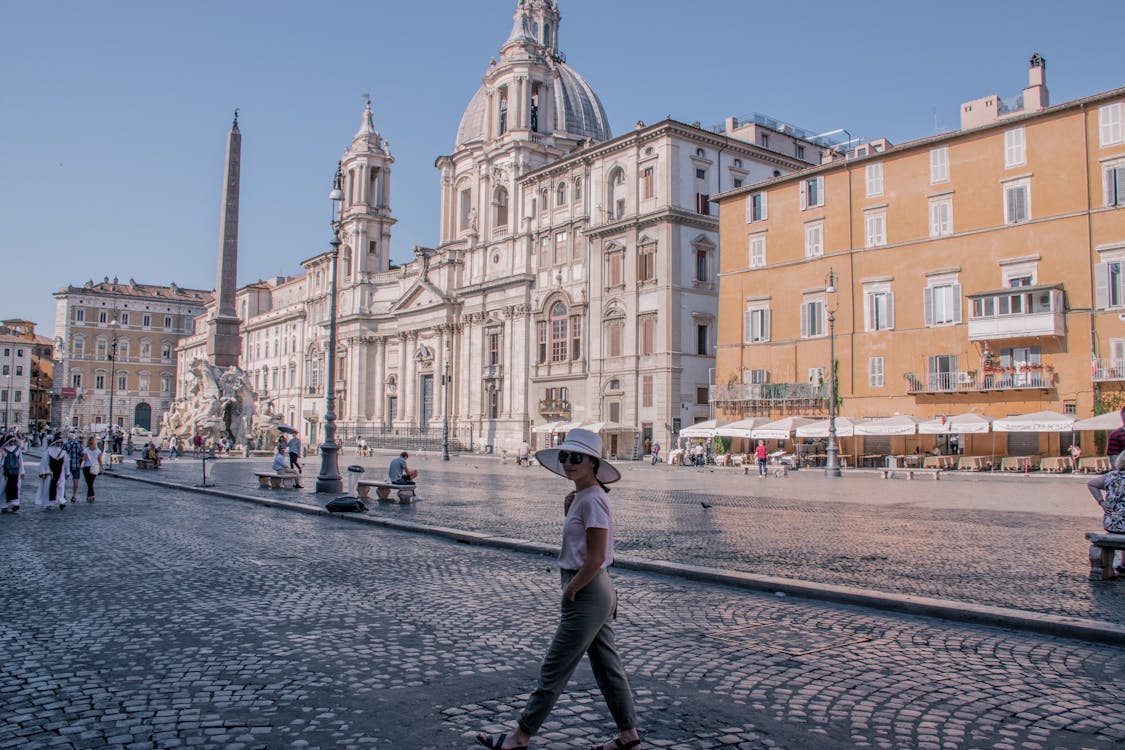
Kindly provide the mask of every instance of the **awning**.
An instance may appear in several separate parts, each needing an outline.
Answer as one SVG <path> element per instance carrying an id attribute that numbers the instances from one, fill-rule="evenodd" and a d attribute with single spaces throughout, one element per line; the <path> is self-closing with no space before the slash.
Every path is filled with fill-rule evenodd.
<path id="1" fill-rule="evenodd" d="M 565 433 L 583 426 L 577 422 L 559 422 L 554 431 L 554 432 Z"/>
<path id="2" fill-rule="evenodd" d="M 1011 416 L 993 421 L 993 430 L 997 432 L 1067 432 L 1071 431 L 1076 420 L 1072 417 L 1053 411 L 1042 411 L 1028 414 Z"/>
<path id="3" fill-rule="evenodd" d="M 532 428 L 532 433 L 550 433 L 557 432 L 560 425 L 567 424 L 563 421 L 554 421 L 545 424 L 536 426 Z"/>
<path id="4" fill-rule="evenodd" d="M 682 429 L 678 436 L 688 438 L 709 438 L 714 436 L 717 425 L 717 420 L 707 420 Z"/>
<path id="5" fill-rule="evenodd" d="M 917 433 L 918 425 L 921 420 L 915 417 L 906 415 L 900 415 L 891 417 L 870 420 L 856 427 L 855 435 L 880 436 L 889 436 L 912 435 Z"/>
<path id="6" fill-rule="evenodd" d="M 636 432 L 635 428 L 610 421 L 601 421 L 592 423 L 582 424 L 581 428 L 595 433 L 602 432 L 616 433 L 625 432 Z"/>
<path id="7" fill-rule="evenodd" d="M 725 437 L 748 438 L 752 438 L 752 431 L 755 427 L 766 424 L 767 419 L 759 417 L 754 417 L 730 423 L 717 427 L 714 432 L 715 436 Z"/>
<path id="8" fill-rule="evenodd" d="M 1122 417 L 1118 411 L 1112 411 L 1107 413 L 1077 421 L 1071 425 L 1071 429 L 1075 431 L 1110 431 L 1122 427 Z"/>
<path id="9" fill-rule="evenodd" d="M 756 427 L 751 433 L 751 437 L 755 439 L 765 439 L 786 440 L 791 438 L 794 431 L 800 427 L 814 423 L 813 419 L 802 417 L 788 417 Z"/>
<path id="10" fill-rule="evenodd" d="M 940 418 L 924 421 L 918 424 L 918 432 L 922 434 L 953 434 L 988 433 L 993 419 L 976 413 L 964 413 L 947 417 L 943 420 Z"/>
<path id="11" fill-rule="evenodd" d="M 822 438 L 828 437 L 830 420 L 820 420 L 798 427 L 795 432 L 797 437 Z M 855 420 L 845 417 L 836 417 L 836 437 L 850 437 L 854 435 L 856 426 L 863 423 L 863 419 Z"/>

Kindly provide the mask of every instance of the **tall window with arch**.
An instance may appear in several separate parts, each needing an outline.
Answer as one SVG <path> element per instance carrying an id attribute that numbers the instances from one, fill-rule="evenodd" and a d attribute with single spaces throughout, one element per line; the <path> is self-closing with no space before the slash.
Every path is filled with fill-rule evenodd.
<path id="1" fill-rule="evenodd" d="M 494 224 L 496 228 L 507 227 L 509 222 L 509 197 L 507 189 L 503 187 L 498 187 L 495 193 L 494 206 Z"/>
<path id="2" fill-rule="evenodd" d="M 619 167 L 611 171 L 610 175 L 608 188 L 609 196 L 609 211 L 611 220 L 617 221 L 623 218 L 625 214 L 626 199 L 625 198 L 625 174 L 623 169 Z"/>
<path id="3" fill-rule="evenodd" d="M 568 348 L 569 318 L 567 306 L 561 302 L 557 302 L 551 307 L 550 314 L 550 362 L 558 363 L 567 361 Z"/>
<path id="4" fill-rule="evenodd" d="M 556 205 L 559 207 L 565 206 L 567 202 L 567 185 L 565 181 L 558 184 L 556 190 Z"/>
<path id="5" fill-rule="evenodd" d="M 344 245 L 341 255 L 342 274 L 345 279 L 351 278 L 352 273 L 352 252 L 350 246 Z"/>
<path id="6" fill-rule="evenodd" d="M 508 90 L 506 86 L 502 86 L 499 90 L 498 117 L 498 135 L 502 135 L 507 131 L 508 121 Z"/>

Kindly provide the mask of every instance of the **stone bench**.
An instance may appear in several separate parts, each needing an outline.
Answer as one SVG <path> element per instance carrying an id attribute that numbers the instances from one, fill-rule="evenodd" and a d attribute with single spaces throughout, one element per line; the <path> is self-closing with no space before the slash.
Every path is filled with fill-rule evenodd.
<path id="1" fill-rule="evenodd" d="M 415 498 L 415 485 L 394 484 L 387 481 L 358 481 L 357 486 L 357 491 L 361 499 L 369 499 L 370 489 L 375 488 L 378 499 L 382 501 L 391 501 L 391 492 L 397 492 L 398 502 L 404 504 L 412 503 Z"/>
<path id="2" fill-rule="evenodd" d="M 110 454 L 109 459 L 110 457 L 110 464 L 120 464 L 122 461 L 122 456 L 119 454 Z"/>
<path id="3" fill-rule="evenodd" d="M 1089 554 L 1091 569 L 1089 575 L 1089 580 L 1106 580 L 1114 578 L 1117 574 L 1114 569 L 1114 553 L 1118 550 L 1125 550 L 1125 534 L 1121 533 L 1099 532 L 1087 532 L 1084 537 L 1091 543 Z"/>
<path id="4" fill-rule="evenodd" d="M 136 465 L 138 469 L 145 470 L 155 470 L 157 467 L 156 462 L 150 459 L 136 459 Z"/>
<path id="5" fill-rule="evenodd" d="M 882 479 L 892 478 L 898 474 L 906 474 L 907 480 L 914 480 L 914 474 L 931 475 L 935 481 L 940 479 L 941 469 L 909 468 L 883 468 L 878 470 Z"/>
<path id="6" fill-rule="evenodd" d="M 299 474 L 281 474 L 273 472 L 255 472 L 255 476 L 259 479 L 259 488 L 282 489 L 295 489 Z"/>

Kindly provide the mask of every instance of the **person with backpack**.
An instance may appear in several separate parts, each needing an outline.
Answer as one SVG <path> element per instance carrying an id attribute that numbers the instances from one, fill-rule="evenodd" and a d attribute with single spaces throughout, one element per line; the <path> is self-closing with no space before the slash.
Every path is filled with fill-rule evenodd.
<path id="1" fill-rule="evenodd" d="M 0 512 L 18 512 L 20 505 L 20 495 L 22 479 L 25 474 L 22 451 L 19 446 L 19 440 L 13 435 L 8 437 L 0 454 L 0 480 L 3 484 L 3 496 L 4 504 Z"/>

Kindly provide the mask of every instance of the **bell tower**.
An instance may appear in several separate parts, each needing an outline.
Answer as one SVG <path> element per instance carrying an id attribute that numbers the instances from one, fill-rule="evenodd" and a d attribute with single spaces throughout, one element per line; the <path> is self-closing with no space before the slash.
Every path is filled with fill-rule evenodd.
<path id="1" fill-rule="evenodd" d="M 375 129 L 370 97 L 362 115 L 361 126 L 341 159 L 344 199 L 341 218 L 343 223 L 341 235 L 343 241 L 339 263 L 340 284 L 344 287 L 360 283 L 364 274 L 381 273 L 389 270 L 391 229 L 396 220 L 392 217 L 390 205 L 391 185 L 391 167 L 394 162 L 387 143 Z"/>

